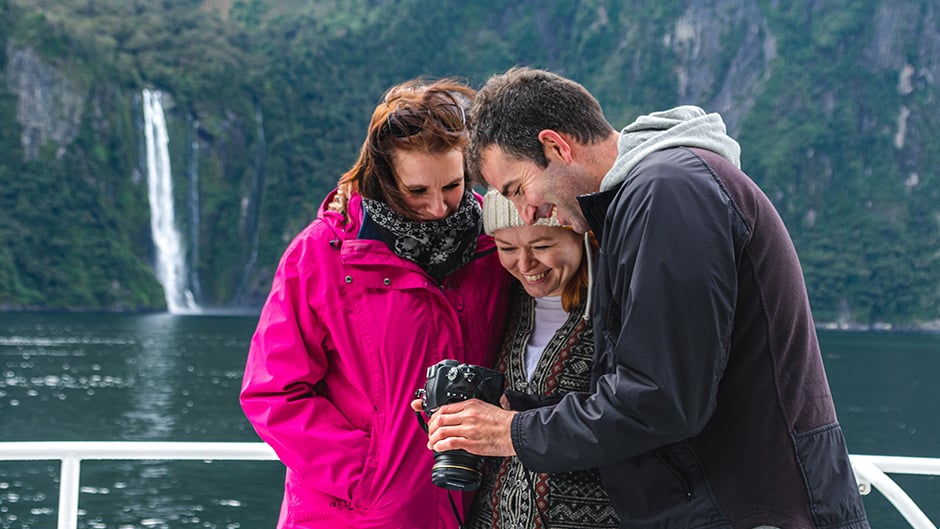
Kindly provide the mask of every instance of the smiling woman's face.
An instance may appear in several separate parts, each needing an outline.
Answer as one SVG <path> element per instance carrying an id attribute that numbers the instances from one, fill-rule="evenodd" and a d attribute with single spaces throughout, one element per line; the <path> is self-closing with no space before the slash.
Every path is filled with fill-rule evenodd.
<path id="1" fill-rule="evenodd" d="M 568 282 L 576 275 L 582 260 L 583 253 L 582 238 L 572 230 L 559 227 L 535 225 L 527 225 L 496 230 L 493 235 L 496 243 L 501 264 L 515 277 L 520 281 L 528 294 L 534 297 L 560 296 Z"/>
<path id="2" fill-rule="evenodd" d="M 454 213 L 458 208 L 464 192 L 464 163 L 463 152 L 457 148 L 448 152 L 432 154 L 414 151 L 396 151 L 392 156 L 395 176 L 404 202 L 404 206 L 412 220 L 423 221 L 442 219 Z"/>

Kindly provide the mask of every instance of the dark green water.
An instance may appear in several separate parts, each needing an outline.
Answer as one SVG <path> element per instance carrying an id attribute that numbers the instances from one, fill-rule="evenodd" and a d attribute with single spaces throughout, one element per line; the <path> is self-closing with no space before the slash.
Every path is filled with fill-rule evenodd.
<path id="1" fill-rule="evenodd" d="M 238 408 L 237 398 L 248 341 L 254 329 L 254 316 L 205 316 L 0 313 L 0 441 L 67 440 L 254 441 L 258 439 Z M 235 528 L 258 529 L 275 526 L 282 489 L 283 469 L 278 462 L 86 462 L 82 464 L 79 527 L 92 529 Z M 937 381 L 940 371 L 940 335 L 837 332 L 823 331 L 819 334 L 837 407 L 852 453 L 940 457 Z M 58 462 L 0 462 L 0 529 L 53 528 L 56 522 Z M 923 477 L 897 478 L 934 521 L 940 521 L 940 479 Z M 875 529 L 905 527 L 905 523 L 876 491 L 864 500 Z"/>
<path id="2" fill-rule="evenodd" d="M 820 331 L 819 335 L 831 387 L 850 453 L 940 458 L 940 335 L 930 334 Z M 940 476 L 893 476 L 935 524 L 940 524 Z M 874 529 L 885 529 L 910 527 L 879 493 L 873 492 L 864 499 Z"/>
<path id="3" fill-rule="evenodd" d="M 0 441 L 66 440 L 229 441 L 255 441 L 259 440 L 242 414 L 237 399 L 248 344 L 256 318 L 225 316 L 18 314 L 0 313 Z M 275 526 L 283 484 L 283 468 L 279 462 L 176 462 L 86 461 L 82 463 L 79 527 L 92 529 L 181 528 L 261 529 Z M 56 527 L 58 462 L 0 462 L 0 528 L 39 528 Z"/>

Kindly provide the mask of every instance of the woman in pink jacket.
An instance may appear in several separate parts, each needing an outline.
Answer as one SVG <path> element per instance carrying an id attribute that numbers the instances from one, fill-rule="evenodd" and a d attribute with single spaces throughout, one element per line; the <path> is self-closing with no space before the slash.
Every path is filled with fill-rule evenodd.
<path id="1" fill-rule="evenodd" d="M 467 142 L 465 107 L 474 94 L 471 88 L 449 79 L 434 82 L 415 80 L 391 88 L 374 111 L 360 157 L 322 204 L 317 218 L 290 243 L 281 260 L 251 344 L 241 392 L 241 405 L 261 438 L 272 446 L 288 469 L 278 528 L 455 529 L 470 499 L 431 484 L 432 453 L 426 449 L 427 439 L 409 406 L 416 389 L 425 387 L 427 367 L 447 358 L 492 367 L 503 330 L 509 276 L 500 265 L 491 237 L 482 233 L 480 199 L 466 184 L 463 151 Z"/>

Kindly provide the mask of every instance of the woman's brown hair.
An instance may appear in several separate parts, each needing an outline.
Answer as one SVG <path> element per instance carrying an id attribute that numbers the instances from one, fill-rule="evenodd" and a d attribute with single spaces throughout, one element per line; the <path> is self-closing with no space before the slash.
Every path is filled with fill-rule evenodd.
<path id="1" fill-rule="evenodd" d="M 410 212 L 405 209 L 394 171 L 393 154 L 397 151 L 414 151 L 430 154 L 446 153 L 454 149 L 464 150 L 468 141 L 466 111 L 476 91 L 463 83 L 450 78 L 433 81 L 417 78 L 389 88 L 373 112 L 367 135 L 355 164 L 339 179 L 338 186 L 340 193 L 348 197 L 350 193 L 357 192 L 366 198 L 382 201 L 399 214 L 410 216 Z"/>
<path id="2" fill-rule="evenodd" d="M 561 299 L 563 309 L 569 313 L 582 307 L 586 300 L 588 288 L 590 288 L 589 275 L 589 270 L 588 249 L 585 248 L 577 274 L 569 280 L 562 291 Z M 588 236 L 591 252 L 596 252 L 599 246 L 597 241 L 592 232 L 588 232 Z"/>

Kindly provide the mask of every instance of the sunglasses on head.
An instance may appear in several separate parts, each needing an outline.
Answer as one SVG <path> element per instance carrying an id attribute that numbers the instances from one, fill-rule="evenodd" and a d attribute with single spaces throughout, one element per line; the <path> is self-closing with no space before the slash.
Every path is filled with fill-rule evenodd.
<path id="1" fill-rule="evenodd" d="M 386 129 L 394 138 L 406 138 L 417 134 L 423 130 L 429 120 L 433 119 L 439 122 L 447 132 L 455 133 L 463 131 L 466 127 L 466 114 L 464 109 L 461 105 L 454 103 L 442 103 L 430 106 L 403 107 L 389 113 L 386 118 Z"/>

